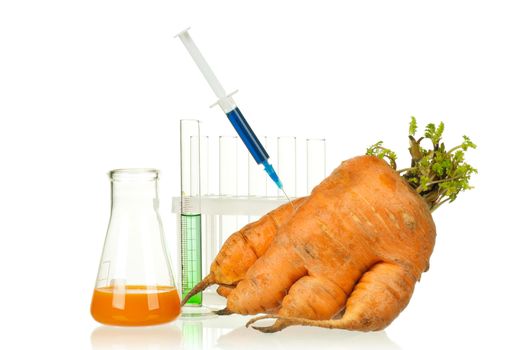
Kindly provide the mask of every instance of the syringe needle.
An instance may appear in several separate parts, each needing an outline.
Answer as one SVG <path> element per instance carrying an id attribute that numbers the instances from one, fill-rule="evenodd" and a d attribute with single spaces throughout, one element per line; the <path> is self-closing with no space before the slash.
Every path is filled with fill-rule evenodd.
<path id="1" fill-rule="evenodd" d="M 285 196 L 294 210 L 296 209 L 293 204 L 291 200 L 288 196 L 283 188 L 281 188 L 282 191 Z"/>

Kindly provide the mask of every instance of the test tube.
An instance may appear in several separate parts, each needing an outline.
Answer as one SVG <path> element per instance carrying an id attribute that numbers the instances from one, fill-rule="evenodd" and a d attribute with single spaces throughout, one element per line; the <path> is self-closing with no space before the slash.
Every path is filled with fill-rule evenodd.
<path id="1" fill-rule="evenodd" d="M 190 119 L 182 119 L 180 122 L 180 156 L 181 188 L 182 209 L 193 212 L 200 213 L 201 182 L 200 159 L 200 124 L 198 120 Z"/>
<path id="2" fill-rule="evenodd" d="M 269 178 L 266 173 L 262 170 L 261 166 L 256 163 L 252 158 L 250 154 L 247 154 L 248 163 L 247 165 L 248 187 L 248 195 L 247 200 L 250 201 L 259 198 L 265 197 L 266 193 L 266 182 Z M 260 216 L 250 215 L 247 219 L 248 222 L 253 222 L 259 219 Z M 273 184 L 275 188 L 277 186 Z"/>
<path id="3" fill-rule="evenodd" d="M 326 140 L 318 138 L 312 138 L 306 140 L 306 165 L 307 187 L 307 193 L 309 194 L 315 186 L 317 186 L 326 176 Z"/>
<path id="4" fill-rule="evenodd" d="M 277 137 L 269 137 L 265 136 L 264 139 L 264 146 L 268 153 L 271 159 L 278 159 L 277 154 Z M 266 197 L 277 197 L 279 190 L 274 182 L 267 176 L 265 176 L 265 193 Z M 261 172 L 261 168 L 257 171 Z M 278 163 L 277 166 L 278 168 Z"/>
<path id="5" fill-rule="evenodd" d="M 235 196 L 237 193 L 237 183 L 238 169 L 237 149 L 238 137 L 234 136 L 219 136 L 219 192 L 220 196 Z"/>
<path id="6" fill-rule="evenodd" d="M 278 159 L 277 167 L 279 176 L 282 181 L 284 190 L 291 197 L 296 197 L 297 193 L 297 178 L 296 137 L 278 137 L 277 141 Z"/>
<path id="7" fill-rule="evenodd" d="M 250 154 L 240 138 L 236 143 L 237 171 L 236 179 L 237 183 L 236 196 L 243 197 L 247 197 L 249 188 L 249 172 L 248 174 L 249 161 L 255 164 L 257 163 L 252 159 L 252 155 L 249 160 Z"/>
<path id="8" fill-rule="evenodd" d="M 296 175 L 296 197 L 303 197 L 308 195 L 307 190 L 307 175 L 306 171 L 307 161 L 307 146 L 306 139 L 302 138 L 303 139 L 297 138 L 296 149 L 297 156 L 296 159 L 297 174 Z"/>
<path id="9" fill-rule="evenodd" d="M 237 136 L 220 136 L 219 141 L 219 192 L 220 196 L 233 197 L 237 195 L 238 158 L 238 153 L 237 149 L 239 141 Z M 218 235 L 217 248 L 218 253 L 224 242 L 230 234 L 236 231 L 237 225 L 236 215 L 219 215 Z"/>
<path id="10" fill-rule="evenodd" d="M 214 238 L 213 235 L 213 230 L 214 224 L 213 215 L 208 214 L 206 210 L 203 210 L 202 215 L 202 273 L 205 277 L 210 272 L 209 269 L 213 259 L 216 245 L 212 243 Z M 209 156 L 210 152 L 209 143 L 209 136 L 200 136 L 200 163 L 201 189 L 202 199 L 210 194 L 210 176 L 209 172 L 210 166 L 210 160 Z M 201 127 L 200 132 L 204 131 Z"/>
<path id="11" fill-rule="evenodd" d="M 210 170 L 209 172 L 210 164 L 210 156 L 209 136 L 200 136 L 200 163 L 201 191 L 201 195 L 205 196 L 210 195 L 211 191 L 210 186 Z"/>
<path id="12" fill-rule="evenodd" d="M 268 177 L 266 173 L 262 170 L 261 166 L 256 163 L 252 158 L 250 154 L 247 154 L 248 164 L 247 170 L 248 178 L 248 197 L 264 197 L 266 194 L 266 181 Z"/>
<path id="13" fill-rule="evenodd" d="M 249 162 L 257 164 L 252 157 L 252 155 L 249 159 L 250 154 L 240 138 L 236 144 L 237 148 L 237 186 L 236 197 L 240 200 L 248 200 L 249 190 Z M 237 231 L 249 223 L 249 217 L 246 215 L 236 215 L 236 227 L 235 231 Z"/>
<path id="14" fill-rule="evenodd" d="M 185 119 L 180 121 L 180 149 L 181 195 L 180 245 L 181 269 L 181 290 L 183 298 L 202 278 L 201 222 L 201 189 L 200 158 L 200 125 L 198 120 L 193 120 Z M 198 293 L 189 299 L 188 304 L 194 306 L 201 306 L 202 300 L 202 294 Z"/>

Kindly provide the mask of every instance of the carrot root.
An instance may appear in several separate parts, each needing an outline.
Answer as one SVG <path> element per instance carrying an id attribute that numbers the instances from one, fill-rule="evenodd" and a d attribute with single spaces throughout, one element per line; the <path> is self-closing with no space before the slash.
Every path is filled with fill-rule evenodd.
<path id="1" fill-rule="evenodd" d="M 190 298 L 196 294 L 202 291 L 209 286 L 215 283 L 215 281 L 213 275 L 209 274 L 192 289 L 185 297 L 181 302 L 181 306 L 185 305 Z"/>
<path id="2" fill-rule="evenodd" d="M 229 315 L 233 313 L 233 312 L 226 307 L 226 308 L 220 310 L 214 311 L 214 313 L 221 316 L 225 315 Z"/>
<path id="3" fill-rule="evenodd" d="M 253 318 L 246 323 L 246 328 L 258 321 L 265 319 L 277 319 L 273 325 L 260 327 L 254 326 L 250 326 L 253 328 L 264 333 L 272 333 L 280 331 L 287 327 L 295 325 L 312 326 L 333 329 L 333 328 L 350 329 L 343 324 L 342 320 L 313 320 L 304 318 L 290 317 L 284 317 L 276 315 L 264 315 Z"/>
<path id="4" fill-rule="evenodd" d="M 313 326 L 332 329 L 333 328 L 363 331 L 374 331 L 383 329 L 391 323 L 409 302 L 415 285 L 416 279 L 406 268 L 390 263 L 381 262 L 374 265 L 363 275 L 348 298 L 345 311 L 342 318 L 317 320 L 301 317 L 282 316 L 274 314 L 269 314 L 253 318 L 246 324 L 246 328 L 259 320 L 268 319 L 277 319 L 273 325 L 264 327 L 251 326 L 260 332 L 271 333 L 276 332 L 292 325 Z"/>

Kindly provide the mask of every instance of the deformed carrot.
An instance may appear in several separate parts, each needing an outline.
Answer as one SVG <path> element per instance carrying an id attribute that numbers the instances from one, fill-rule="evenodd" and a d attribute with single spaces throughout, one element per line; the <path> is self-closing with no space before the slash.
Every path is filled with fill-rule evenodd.
<path id="1" fill-rule="evenodd" d="M 391 323 L 406 306 L 422 273 L 427 270 L 435 241 L 436 232 L 431 212 L 447 201 L 453 201 L 461 191 L 471 188 L 468 183 L 471 175 L 477 171 L 465 162 L 463 151 L 476 146 L 465 136 L 462 144 L 449 150 L 440 141 L 444 125 L 427 124 L 424 137 L 414 138 L 417 126 L 413 117 L 410 134 L 412 162 L 410 167 L 396 172 L 396 156 L 380 142 L 368 149 L 368 154 L 345 161 L 307 197 L 297 200 L 294 211 L 289 205 L 282 206 L 256 222 L 247 226 L 229 238 L 213 263 L 210 274 L 193 289 L 194 293 L 213 283 L 219 284 L 218 293 L 227 297 L 227 306 L 220 314 L 238 313 L 246 314 L 269 313 L 251 320 L 248 325 L 265 318 L 277 319 L 273 325 L 266 327 L 253 327 L 263 332 L 274 332 L 292 325 L 303 325 L 366 331 L 382 329 Z M 433 147 L 429 151 L 421 145 L 421 140 L 430 140 Z"/>
<path id="2" fill-rule="evenodd" d="M 276 309 L 277 322 L 272 326 L 257 329 L 264 331 L 275 331 L 294 324 L 309 324 L 323 327 L 365 330 L 379 329 L 390 323 L 408 302 L 415 283 L 427 266 L 434 245 L 435 227 L 427 204 L 387 163 L 373 156 L 361 156 L 342 163 L 330 176 L 314 189 L 312 193 L 291 219 L 280 228 L 265 254 L 250 267 L 245 276 L 228 295 L 227 309 L 231 312 L 246 314 L 254 314 Z M 332 320 L 343 308 L 347 308 L 341 320 Z"/>

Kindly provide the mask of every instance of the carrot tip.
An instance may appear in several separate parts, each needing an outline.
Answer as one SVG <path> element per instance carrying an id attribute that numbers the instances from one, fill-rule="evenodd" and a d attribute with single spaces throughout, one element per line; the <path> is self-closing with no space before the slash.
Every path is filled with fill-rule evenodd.
<path id="1" fill-rule="evenodd" d="M 279 316 L 271 315 L 262 315 L 264 316 L 260 316 L 253 318 L 246 323 L 246 328 L 253 324 L 254 323 L 260 320 L 265 319 L 275 319 L 279 318 Z M 253 325 L 253 328 L 257 328 L 259 327 L 254 327 Z"/>
<path id="2" fill-rule="evenodd" d="M 329 328 L 352 329 L 343 324 L 339 323 L 340 320 L 314 320 L 302 318 L 293 317 L 289 317 L 274 315 L 269 314 L 253 318 L 247 322 L 246 327 L 247 327 L 260 320 L 265 319 L 276 319 L 275 323 L 269 326 L 250 326 L 253 328 L 264 333 L 273 333 L 284 329 L 290 326 L 299 325 L 312 326 L 316 326 L 325 328 Z"/>
<path id="3" fill-rule="evenodd" d="M 252 326 L 252 328 L 261 332 L 266 333 L 273 333 L 282 329 L 275 329 L 274 326 L 275 326 L 274 324 L 271 326 L 263 326 L 265 327 Z"/>
<path id="4" fill-rule="evenodd" d="M 211 274 L 209 274 L 201 281 L 189 292 L 187 294 L 182 300 L 180 306 L 184 306 L 190 298 L 191 297 L 196 294 L 200 292 L 209 286 L 215 283 L 214 278 Z"/>
<path id="5" fill-rule="evenodd" d="M 280 331 L 289 326 L 293 324 L 285 320 L 283 320 L 278 317 L 267 317 L 270 318 L 276 318 L 277 320 L 272 325 L 268 326 L 260 326 L 262 327 L 256 326 L 250 326 L 254 329 L 264 333 L 272 333 Z"/>
<path id="6" fill-rule="evenodd" d="M 220 310 L 212 311 L 216 314 L 221 316 L 222 315 L 229 315 L 233 313 L 233 312 L 226 307 L 226 308 Z"/>

